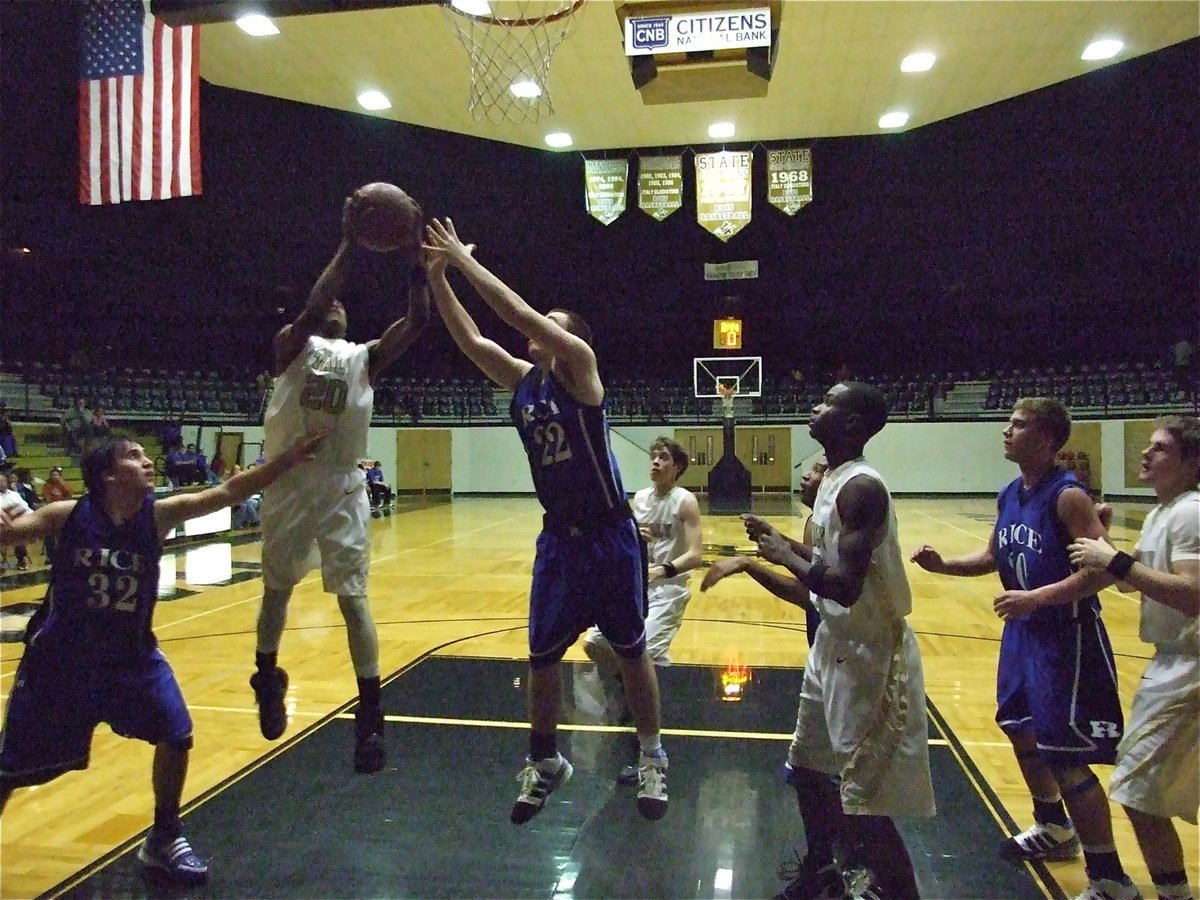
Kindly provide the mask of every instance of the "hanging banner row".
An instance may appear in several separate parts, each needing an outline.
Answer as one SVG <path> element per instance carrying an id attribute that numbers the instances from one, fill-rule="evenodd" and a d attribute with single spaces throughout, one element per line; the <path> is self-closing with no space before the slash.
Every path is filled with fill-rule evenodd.
<path id="1" fill-rule="evenodd" d="M 723 151 L 695 154 L 697 220 L 702 227 L 723 241 L 728 241 L 750 222 L 752 213 L 752 151 Z M 807 148 L 768 150 L 768 202 L 789 216 L 794 215 L 813 199 L 811 150 Z M 682 206 L 683 160 L 681 156 L 640 156 L 638 170 L 638 207 L 660 222 Z M 629 160 L 585 160 L 585 198 L 588 213 L 606 226 L 625 212 L 629 180 Z"/>

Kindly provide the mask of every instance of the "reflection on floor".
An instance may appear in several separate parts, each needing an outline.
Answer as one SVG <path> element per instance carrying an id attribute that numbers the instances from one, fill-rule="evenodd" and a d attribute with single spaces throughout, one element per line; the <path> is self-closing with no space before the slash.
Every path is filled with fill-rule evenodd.
<path id="1" fill-rule="evenodd" d="M 186 815 L 186 833 L 212 867 L 211 882 L 188 896 L 235 897 L 497 897 L 592 898 L 763 897 L 779 891 L 778 866 L 804 849 L 794 793 L 781 776 L 801 677 L 799 670 L 775 669 L 736 672 L 745 689 L 740 702 L 727 702 L 721 668 L 679 665 L 661 670 L 666 744 L 671 756 L 669 813 L 657 824 L 637 815 L 634 788 L 615 785 L 614 776 L 632 759 L 637 744 L 629 729 L 607 723 L 606 702 L 590 664 L 566 664 L 561 747 L 577 768 L 575 776 L 531 823 L 519 828 L 507 822 L 526 740 L 522 662 L 433 656 L 404 671 L 384 688 L 391 759 L 379 777 L 357 776 L 351 770 L 349 709 L 293 736 L 267 762 L 220 785 Z M 996 867 L 989 850 L 1004 834 L 942 733 L 931 725 L 931 754 L 939 806 L 955 815 L 902 824 L 925 898 L 1034 898 L 1044 896 L 1029 869 Z M 167 891 L 145 880 L 130 847 L 71 889 L 66 896 L 159 896 Z"/>

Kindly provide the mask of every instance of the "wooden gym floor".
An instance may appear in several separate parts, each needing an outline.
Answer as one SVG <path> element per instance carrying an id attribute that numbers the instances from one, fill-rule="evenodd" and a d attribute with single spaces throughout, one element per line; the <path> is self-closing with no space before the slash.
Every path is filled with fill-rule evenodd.
<path id="1" fill-rule="evenodd" d="M 218 897 L 322 896 L 765 897 L 782 888 L 774 870 L 803 842 L 793 795 L 780 778 L 806 651 L 802 615 L 740 575 L 694 597 L 662 678 L 667 748 L 672 752 L 671 811 L 657 826 L 637 819 L 630 791 L 611 779 L 632 751 L 631 737 L 596 706 L 589 670 L 579 649 L 571 650 L 563 745 L 578 767 L 576 776 L 536 820 L 519 829 L 506 821 L 526 743 L 523 687 L 528 581 L 540 510 L 533 498 L 456 498 L 452 501 L 407 501 L 372 523 L 371 599 L 380 634 L 390 759 L 378 777 L 355 776 L 350 765 L 353 677 L 336 600 L 322 593 L 315 573 L 296 590 L 280 659 L 291 675 L 289 732 L 274 745 L 260 738 L 248 677 L 252 668 L 255 617 L 261 592 L 259 544 L 251 535 L 174 553 L 176 579 L 157 609 L 156 631 L 190 702 L 197 736 L 185 798 L 186 832 L 211 865 L 210 885 L 188 894 Z M 1000 623 L 990 611 L 997 580 L 936 578 L 911 567 L 916 607 L 910 620 L 922 645 L 931 715 L 931 752 L 940 810 L 931 823 L 902 823 L 926 897 L 1072 896 L 1085 886 L 1081 861 L 1013 869 L 993 860 L 993 849 L 1011 825 L 1027 826 L 1030 805 L 1007 743 L 993 722 L 994 680 Z M 104 726 L 97 732 L 90 769 L 14 795 L 0 825 L 0 897 L 161 895 L 162 888 L 142 879 L 131 852 L 151 822 L 150 747 L 115 737 Z M 903 547 L 929 542 L 950 555 L 977 548 L 988 538 L 994 500 L 898 500 Z M 1126 706 L 1152 648 L 1137 640 L 1137 599 L 1110 590 L 1102 596 Z M 6 642 L 0 648 L 0 692 L 6 700 L 23 645 L 11 641 L 21 610 L 41 598 L 45 586 L 36 581 L 3 588 Z M 735 516 L 705 516 L 706 560 L 747 545 Z M 1149 897 L 1150 883 L 1123 812 L 1116 807 L 1113 818 L 1124 863 Z M 756 498 L 756 510 L 798 535 L 804 518 L 787 497 Z M 718 700 L 721 670 L 747 666 L 752 676 L 741 704 Z M 1135 539 L 1145 506 L 1119 507 L 1112 534 L 1118 544 Z M 1198 829 L 1179 822 L 1192 883 L 1198 880 Z"/>

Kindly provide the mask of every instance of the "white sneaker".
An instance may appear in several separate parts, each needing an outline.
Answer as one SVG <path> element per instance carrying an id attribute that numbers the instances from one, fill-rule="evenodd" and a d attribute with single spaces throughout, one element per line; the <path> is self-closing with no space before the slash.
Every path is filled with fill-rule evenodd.
<path id="1" fill-rule="evenodd" d="M 1080 855 L 1081 847 L 1075 828 L 1035 822 L 1032 826 L 1023 832 L 1008 839 L 1001 846 L 999 854 L 1002 858 L 1012 862 L 1020 862 L 1034 860 L 1065 860 L 1072 859 Z"/>
<path id="2" fill-rule="evenodd" d="M 1091 879 L 1085 891 L 1078 895 L 1074 900 L 1142 900 L 1142 894 L 1127 876 L 1123 882 L 1110 879 Z"/>
<path id="3" fill-rule="evenodd" d="M 516 778 L 522 784 L 521 792 L 510 813 L 510 819 L 513 824 L 523 824 L 531 819 L 543 809 L 549 794 L 570 779 L 573 773 L 573 766 L 559 753 L 553 758 L 542 760 L 535 764 L 528 760 L 526 766 Z"/>
<path id="4" fill-rule="evenodd" d="M 667 810 L 668 800 L 666 777 L 668 762 L 666 755 L 651 757 L 643 753 L 639 757 L 637 806 L 640 814 L 645 818 L 653 820 L 661 819 Z"/>

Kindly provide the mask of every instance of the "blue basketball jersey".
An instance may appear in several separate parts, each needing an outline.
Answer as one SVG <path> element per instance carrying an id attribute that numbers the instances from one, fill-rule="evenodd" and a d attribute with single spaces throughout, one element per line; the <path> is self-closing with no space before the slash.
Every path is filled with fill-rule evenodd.
<path id="1" fill-rule="evenodd" d="M 1057 515 L 1056 504 L 1063 490 L 1081 486 L 1074 476 L 1056 466 L 1031 489 L 1025 490 L 1020 476 L 1003 489 L 998 497 L 998 513 L 993 546 L 1000 577 L 1005 590 L 1032 590 L 1063 580 L 1073 572 L 1067 549 L 1073 539 Z M 1040 608 L 1030 615 L 1031 620 L 1072 620 L 1085 611 L 1099 612 L 1100 606 L 1097 596 L 1093 595 L 1073 603 Z"/>
<path id="2" fill-rule="evenodd" d="M 537 496 L 551 521 L 583 523 L 629 508 L 619 470 L 609 442 L 608 425 L 604 405 L 592 406 L 580 403 L 548 373 L 535 366 L 524 377 L 516 387 L 510 409 L 511 416 L 524 444 Z"/>
<path id="3" fill-rule="evenodd" d="M 118 660 L 157 645 L 151 628 L 158 587 L 161 547 L 156 528 L 153 497 L 147 497 L 133 519 L 119 525 L 112 522 L 102 506 L 89 495 L 79 500 L 60 533 L 43 612 L 31 622 L 27 640 L 31 646 L 64 651 L 98 660 Z"/>

